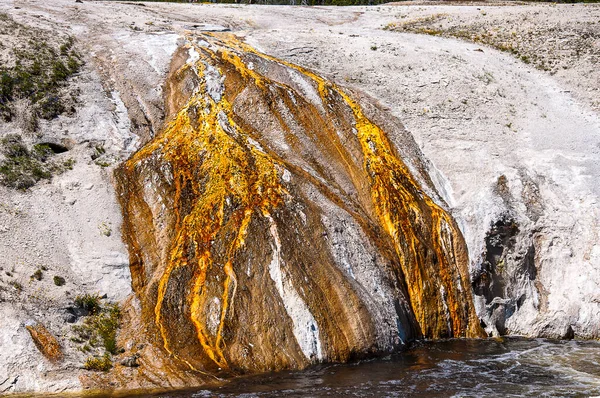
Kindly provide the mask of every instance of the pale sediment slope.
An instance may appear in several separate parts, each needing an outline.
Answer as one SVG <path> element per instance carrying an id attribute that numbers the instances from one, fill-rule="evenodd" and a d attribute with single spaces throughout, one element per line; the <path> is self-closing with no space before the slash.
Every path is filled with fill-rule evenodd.
<path id="1" fill-rule="evenodd" d="M 106 295 L 107 300 L 121 302 L 132 293 L 127 249 L 121 239 L 121 216 L 112 182 L 112 167 L 128 157 L 135 148 L 146 128 L 128 110 L 107 74 L 110 62 L 100 66 L 91 55 L 95 48 L 92 42 L 77 41 L 76 48 L 85 54 L 86 65 L 70 82 L 74 92 L 79 91 L 77 110 L 73 115 L 64 114 L 52 121 L 41 121 L 38 131 L 33 133 L 23 130 L 18 117 L 11 123 L 0 123 L 0 135 L 21 134 L 26 144 L 50 142 L 69 150 L 54 157 L 60 160 L 74 159 L 74 168 L 54 177 L 50 183 L 41 182 L 26 192 L 0 186 L 0 265 L 1 269 L 0 310 L 2 315 L 0 349 L 0 392 L 77 390 L 82 388 L 78 377 L 83 363 L 89 354 L 78 350 L 84 345 L 74 343 L 73 321 L 80 325 L 82 320 L 73 303 L 76 296 L 86 294 Z M 156 45 L 162 49 L 147 62 L 143 47 L 139 47 L 141 63 L 130 73 L 144 73 L 144 79 L 134 79 L 140 91 L 121 89 L 126 97 L 136 95 L 149 103 L 154 100 L 162 107 L 161 86 L 176 40 L 167 38 Z M 18 22 L 35 29 L 41 29 L 58 36 L 76 35 L 90 32 L 75 24 L 65 23 L 45 12 L 33 12 L 24 4 L 2 2 L 0 12 L 6 12 Z M 51 363 L 37 350 L 26 327 L 38 323 L 44 325 L 61 343 L 65 360 L 59 364 Z M 3 42 L 3 50 L 21 45 L 19 36 L 15 35 Z M 165 71 L 154 71 L 151 62 L 158 59 L 164 53 L 162 62 L 157 62 Z M 142 82 L 154 79 L 151 88 L 146 90 Z M 54 283 L 54 277 L 64 278 L 64 284 L 59 286 Z M 37 272 L 41 273 L 39 281 L 32 277 Z M 22 14 L 13 15 L 19 5 Z M 129 63 L 131 59 L 124 56 L 122 62 Z M 98 48 L 100 54 L 108 53 L 102 48 Z M 149 72 L 140 65 L 148 65 Z"/>
<path id="2" fill-rule="evenodd" d="M 146 141 L 161 127 L 164 115 L 161 86 L 178 40 L 184 32 L 225 26 L 266 54 L 313 69 L 338 84 L 368 93 L 404 123 L 419 145 L 435 183 L 464 234 L 469 251 L 471 274 L 475 281 L 476 305 L 488 332 L 557 337 L 599 337 L 600 306 L 599 185 L 600 122 L 589 100 L 597 90 L 597 81 L 578 88 L 581 69 L 564 69 L 554 77 L 492 48 L 451 39 L 386 31 L 382 27 L 413 17 L 461 12 L 464 18 L 478 18 L 479 10 L 441 6 L 321 8 L 161 4 L 55 1 L 45 3 L 24 0 L 0 3 L 0 12 L 9 12 L 17 21 L 72 33 L 86 56 L 87 65 L 79 78 L 83 103 L 73 118 L 61 118 L 43 130 L 51 138 L 70 138 L 76 143 L 71 155 L 79 161 L 73 170 L 24 194 L 1 189 L 0 194 L 7 210 L 0 213 L 5 231 L 0 234 L 4 268 L 15 266 L 25 291 L 17 295 L 7 284 L 0 310 L 6 322 L 0 323 L 0 391 L 56 391 L 79 388 L 83 354 L 69 347 L 70 326 L 64 324 L 62 309 L 71 299 L 47 279 L 42 286 L 28 281 L 41 256 L 50 268 L 66 276 L 71 296 L 86 291 L 105 293 L 118 301 L 130 293 L 126 251 L 118 233 L 121 220 L 109 171 L 90 163 L 88 142 L 107 141 L 105 146 L 115 160 L 125 158 L 136 146 L 132 133 Z M 24 325 L 31 319 L 45 323 L 65 347 L 67 361 L 60 366 L 48 363 L 35 348 Z M 492 15 L 507 14 L 506 24 L 517 23 L 521 12 L 546 18 L 564 13 L 570 20 L 598 13 L 598 6 L 537 6 L 494 7 Z M 113 229 L 110 238 L 98 232 L 103 221 Z M 3 134 L 16 127 L 2 126 Z"/>

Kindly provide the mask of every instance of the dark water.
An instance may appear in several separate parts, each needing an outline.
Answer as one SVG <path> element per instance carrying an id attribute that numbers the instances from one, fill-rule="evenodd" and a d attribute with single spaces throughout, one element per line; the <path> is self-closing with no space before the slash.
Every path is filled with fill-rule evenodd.
<path id="1" fill-rule="evenodd" d="M 594 342 L 531 340 L 510 338 L 501 340 L 454 340 L 419 343 L 408 351 L 388 358 L 343 365 L 322 365 L 307 370 L 264 375 L 236 380 L 222 387 L 213 389 L 201 389 L 135 396 L 174 398 L 189 397 L 262 397 L 480 397 L 586 397 L 600 395 L 600 343 Z"/>

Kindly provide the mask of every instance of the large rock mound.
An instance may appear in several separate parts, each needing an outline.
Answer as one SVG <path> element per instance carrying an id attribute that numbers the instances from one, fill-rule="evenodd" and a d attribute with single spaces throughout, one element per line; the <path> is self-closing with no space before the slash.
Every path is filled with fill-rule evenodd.
<path id="1" fill-rule="evenodd" d="M 462 236 L 434 189 L 415 143 L 399 122 L 384 115 L 373 105 L 361 106 L 340 88 L 308 71 L 257 52 L 228 34 L 190 36 L 175 56 L 167 86 L 167 115 L 171 115 L 162 131 L 116 171 L 119 195 L 124 215 L 124 237 L 129 246 L 133 286 L 141 305 L 141 320 L 152 343 L 181 366 L 196 371 L 222 374 L 296 368 L 321 361 L 337 361 L 394 351 L 415 338 L 473 337 L 482 335 L 471 299 L 466 250 Z M 404 145 L 400 149 L 392 145 L 385 132 Z"/>

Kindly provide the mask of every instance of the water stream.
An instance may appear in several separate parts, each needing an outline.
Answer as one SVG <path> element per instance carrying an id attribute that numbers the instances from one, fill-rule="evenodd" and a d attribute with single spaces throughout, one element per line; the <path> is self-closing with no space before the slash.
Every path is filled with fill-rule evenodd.
<path id="1" fill-rule="evenodd" d="M 177 391 L 136 396 L 171 398 L 190 397 L 241 397 L 245 398 L 260 397 L 448 397 L 581 397 L 600 396 L 600 343 L 588 341 L 555 341 L 540 339 L 505 338 L 481 340 L 450 340 L 439 342 L 422 342 L 405 352 L 385 358 L 348 364 L 321 365 L 302 371 L 283 372 L 238 379 L 218 388 Z"/>

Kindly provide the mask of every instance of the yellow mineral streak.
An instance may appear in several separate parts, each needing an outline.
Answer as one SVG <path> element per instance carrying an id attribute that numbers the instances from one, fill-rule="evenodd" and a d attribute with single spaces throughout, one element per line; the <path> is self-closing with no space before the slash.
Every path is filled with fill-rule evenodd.
<path id="1" fill-rule="evenodd" d="M 446 336 L 462 336 L 479 337 L 480 333 L 469 293 L 468 271 L 465 264 L 458 264 L 454 254 L 454 248 L 451 242 L 452 234 L 459 234 L 448 214 L 424 193 L 420 185 L 412 176 L 406 165 L 396 155 L 385 133 L 365 116 L 359 104 L 334 84 L 301 67 L 261 53 L 237 39 L 233 34 L 212 35 L 224 45 L 297 70 L 315 82 L 326 110 L 328 102 L 335 101 L 334 93 L 340 96 L 353 111 L 357 133 L 364 156 L 364 166 L 370 178 L 372 200 L 381 223 L 386 231 L 392 238 L 405 276 L 413 310 L 425 336 L 435 338 Z M 421 214 L 425 208 L 429 210 L 432 228 L 429 234 L 438 262 L 435 269 L 427 268 L 428 261 L 418 249 L 420 237 L 415 230 L 415 225 L 423 222 Z M 235 65 L 243 65 L 240 59 L 236 57 Z M 438 319 L 441 315 L 451 319 Z M 465 307 L 470 308 L 465 314 Z M 450 322 L 450 329 L 445 327 Z"/>
<path id="2" fill-rule="evenodd" d="M 206 353 L 219 367 L 226 369 L 228 365 L 224 353 L 223 329 L 227 318 L 232 310 L 237 287 L 237 279 L 232 264 L 237 251 L 243 247 L 249 223 L 254 215 L 260 216 L 281 203 L 286 192 L 280 184 L 275 161 L 249 144 L 246 134 L 233 122 L 231 105 L 223 96 L 219 102 L 215 102 L 208 93 L 206 81 L 202 80 L 200 88 L 167 126 L 162 134 L 137 153 L 127 162 L 133 166 L 155 152 L 160 153 L 172 166 L 176 188 L 174 210 L 178 213 L 182 200 L 192 201 L 192 210 L 182 218 L 177 214 L 177 235 L 168 261 L 158 284 L 158 295 L 155 308 L 155 322 L 159 329 L 166 349 L 169 353 L 176 355 L 170 348 L 168 329 L 164 322 L 164 304 L 173 272 L 182 267 L 193 267 L 194 287 L 189 291 L 190 319 L 196 328 L 198 340 Z M 205 287 L 207 273 L 215 264 L 212 253 L 214 242 L 225 222 L 237 228 L 237 235 L 226 250 L 226 261 L 220 265 L 225 276 L 222 286 L 221 309 L 216 335 L 212 336 L 207 327 L 207 319 L 203 312 L 206 300 Z M 205 68 L 204 63 L 216 55 L 206 48 L 196 48 L 201 58 L 195 64 L 198 75 L 202 78 Z M 240 62 L 235 66 L 251 77 L 254 73 Z M 197 115 L 197 121 L 190 120 L 191 113 Z M 183 73 L 189 66 L 185 65 L 178 73 Z M 197 258 L 196 262 L 190 263 L 189 258 Z M 189 255 L 190 251 L 196 252 L 196 257 Z M 225 220 L 227 207 L 230 213 Z M 232 57 L 232 63 L 240 58 Z"/>

